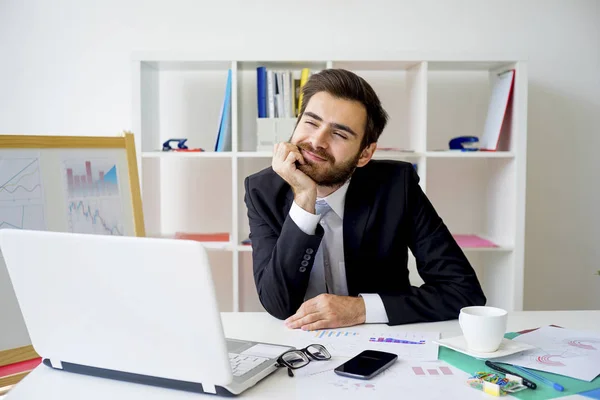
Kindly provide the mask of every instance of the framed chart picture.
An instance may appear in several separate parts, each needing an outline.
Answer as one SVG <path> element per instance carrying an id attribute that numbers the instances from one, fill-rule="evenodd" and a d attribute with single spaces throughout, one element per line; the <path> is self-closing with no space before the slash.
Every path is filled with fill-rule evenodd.
<path id="1" fill-rule="evenodd" d="M 110 235 L 145 236 L 142 206 L 133 135 L 126 133 L 120 137 L 29 136 L 9 135 L 0 135 L 0 229 L 26 229 Z"/>

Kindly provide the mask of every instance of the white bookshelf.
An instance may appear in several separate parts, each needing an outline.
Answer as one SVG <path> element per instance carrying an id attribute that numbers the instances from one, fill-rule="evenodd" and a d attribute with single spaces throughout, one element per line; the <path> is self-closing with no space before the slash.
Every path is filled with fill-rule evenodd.
<path id="1" fill-rule="evenodd" d="M 429 56 L 374 60 L 230 60 L 205 60 L 199 55 L 146 53 L 134 55 L 132 64 L 133 80 L 133 123 L 141 175 L 146 231 L 151 236 L 172 236 L 176 232 L 229 232 L 230 242 L 205 242 L 212 264 L 220 306 L 223 311 L 263 311 L 254 288 L 251 247 L 240 244 L 249 234 L 244 198 L 244 177 L 271 165 L 271 151 L 256 152 L 256 67 L 261 66 L 282 70 L 292 70 L 299 77 L 301 69 L 347 68 L 361 75 L 375 88 L 391 118 L 379 142 L 379 146 L 409 151 L 376 151 L 374 159 L 404 160 L 416 164 L 422 187 L 452 232 L 456 234 L 475 234 L 495 243 L 497 247 L 463 248 L 481 280 L 489 304 L 513 310 L 522 310 L 523 300 L 527 102 L 527 63 L 519 60 L 502 60 L 494 61 L 471 58 L 440 59 Z M 481 138 L 494 74 L 506 69 L 516 69 L 510 120 L 500 149 L 495 152 L 460 152 L 447 150 L 449 138 L 470 134 Z M 232 150 L 228 152 L 213 152 L 228 69 L 232 69 Z M 164 140 L 181 137 L 187 138 L 189 147 L 202 147 L 208 151 L 189 153 L 169 153 L 160 151 Z M 412 284 L 422 284 L 412 260 L 410 267 Z"/>

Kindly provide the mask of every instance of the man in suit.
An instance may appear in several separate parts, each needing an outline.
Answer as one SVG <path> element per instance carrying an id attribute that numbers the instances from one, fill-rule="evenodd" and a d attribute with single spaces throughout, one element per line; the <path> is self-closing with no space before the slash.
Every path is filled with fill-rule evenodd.
<path id="1" fill-rule="evenodd" d="M 309 330 L 341 327 L 364 323 L 387 323 L 391 325 L 457 318 L 461 307 L 485 304 L 486 299 L 473 269 L 419 185 L 419 179 L 412 165 L 404 162 L 371 160 L 388 117 L 376 94 L 366 81 L 352 72 L 338 69 L 328 69 L 312 76 L 303 88 L 303 102 L 295 129 L 289 142 L 275 144 L 272 166 L 245 179 L 245 201 L 248 213 L 253 254 L 254 277 L 260 301 L 269 313 L 285 322 L 288 327 Z M 411 287 L 407 265 L 409 248 L 415 256 L 419 273 L 425 283 L 420 287 Z"/>

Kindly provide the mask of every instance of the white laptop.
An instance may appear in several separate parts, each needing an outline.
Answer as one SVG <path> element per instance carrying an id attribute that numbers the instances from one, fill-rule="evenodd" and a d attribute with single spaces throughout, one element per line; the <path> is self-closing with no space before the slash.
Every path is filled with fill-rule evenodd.
<path id="1" fill-rule="evenodd" d="M 6 229 L 0 231 L 0 247 L 34 348 L 47 366 L 66 371 L 182 390 L 231 396 L 239 394 L 276 370 L 277 357 L 293 347 L 245 341 L 225 339 L 216 300 L 214 286 L 205 249 L 200 243 L 185 240 L 123 237 Z"/>

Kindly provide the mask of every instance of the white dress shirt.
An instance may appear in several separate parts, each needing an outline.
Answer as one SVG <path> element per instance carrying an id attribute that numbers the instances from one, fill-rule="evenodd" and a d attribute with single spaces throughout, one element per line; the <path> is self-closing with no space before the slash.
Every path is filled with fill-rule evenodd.
<path id="1" fill-rule="evenodd" d="M 345 199 L 350 180 L 341 187 L 324 199 L 333 210 L 323 216 L 310 213 L 302 208 L 294 201 L 289 212 L 290 217 L 303 232 L 309 235 L 315 235 L 317 224 L 321 224 L 324 230 L 324 236 L 320 245 L 326 242 L 328 261 L 330 265 L 333 282 L 332 293 L 338 295 L 348 295 L 344 256 L 343 233 L 343 220 Z M 360 293 L 364 301 L 366 310 L 366 323 L 385 323 L 389 322 L 382 300 L 378 294 L 368 294 Z M 312 268 L 305 300 L 312 298 L 322 293 L 327 293 L 323 264 L 315 263 Z"/>

